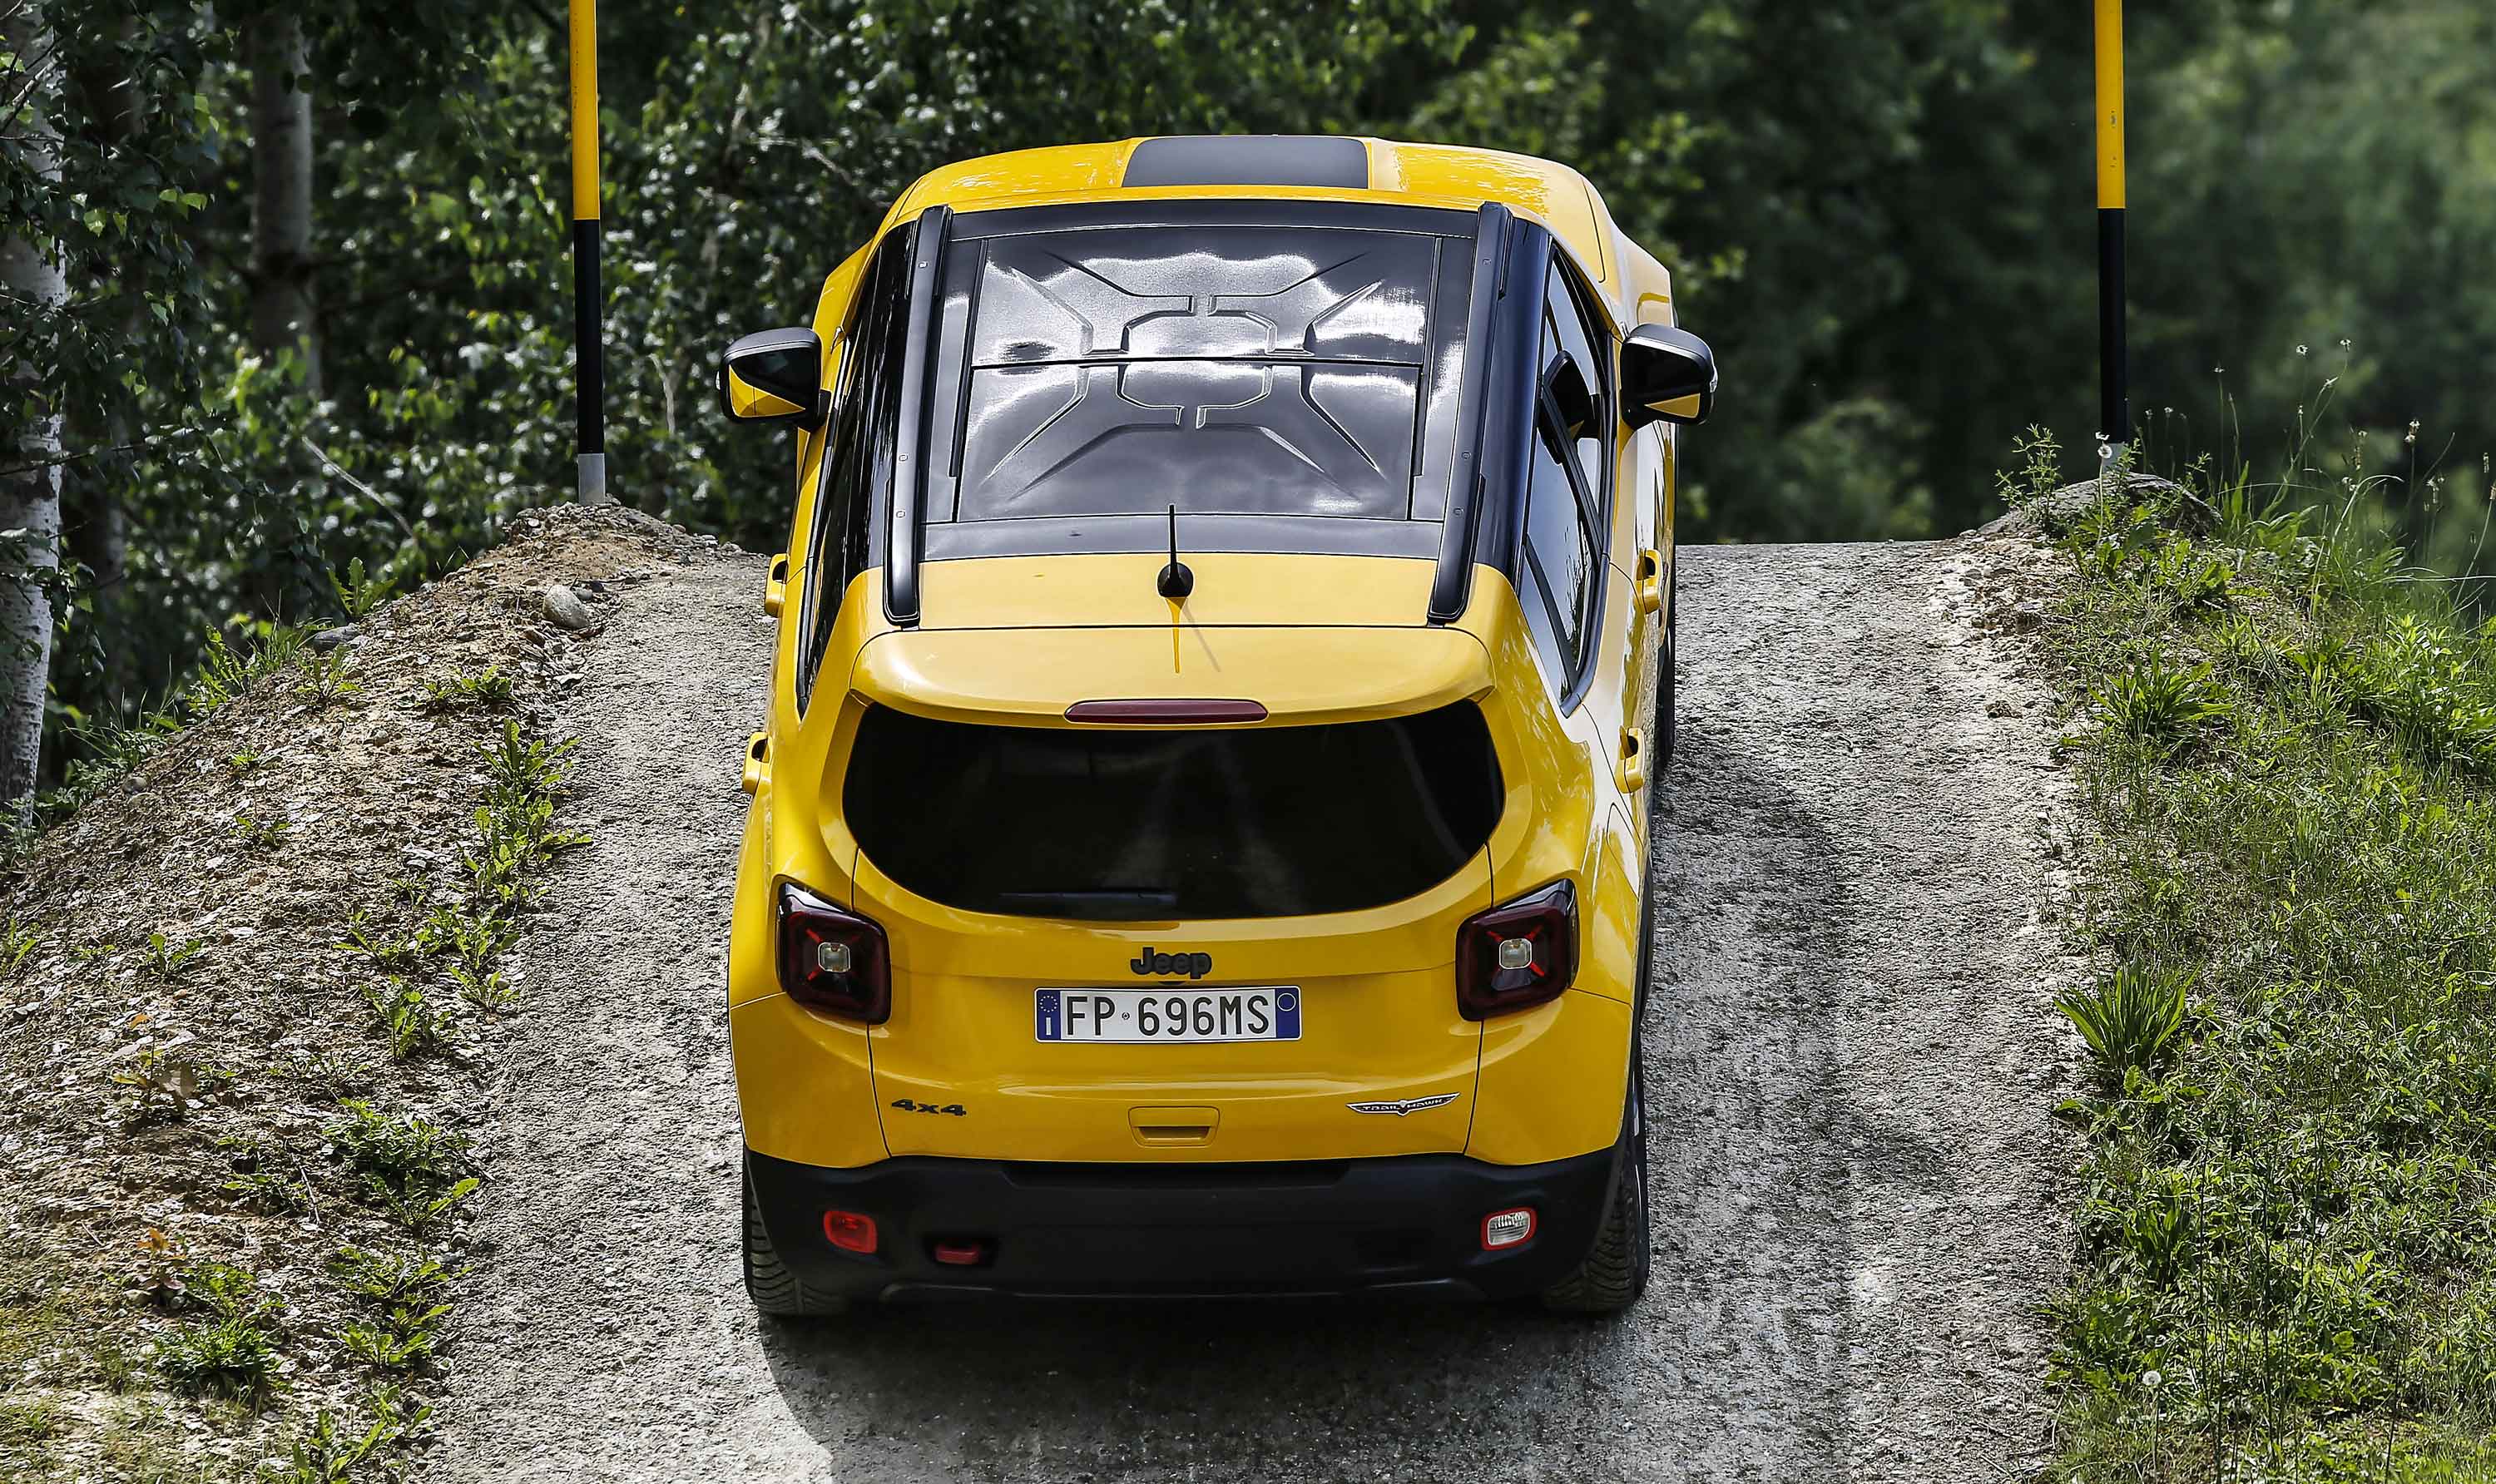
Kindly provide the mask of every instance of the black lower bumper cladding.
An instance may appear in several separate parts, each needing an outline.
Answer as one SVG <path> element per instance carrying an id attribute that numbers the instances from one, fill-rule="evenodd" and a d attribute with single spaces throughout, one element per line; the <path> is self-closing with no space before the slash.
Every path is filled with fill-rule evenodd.
<path id="1" fill-rule="evenodd" d="M 817 1167 L 747 1153 L 748 1167 L 763 1219 L 779 1256 L 815 1287 L 857 1300 L 993 1296 L 1149 1297 L 1404 1294 L 1498 1299 L 1535 1294 L 1564 1279 L 1592 1250 L 1619 1154 L 1612 1149 L 1534 1166 L 1498 1166 L 1452 1155 L 1251 1164 L 1058 1164 L 903 1157 L 851 1171 Z M 1489 1213 L 1519 1206 L 1536 1209 L 1536 1232 L 1521 1246 L 1483 1252 L 1481 1225 Z M 867 1215 L 877 1222 L 878 1250 L 869 1255 L 833 1248 L 823 1228 L 827 1209 Z M 937 1250 L 978 1252 L 976 1266 L 937 1261 Z"/>

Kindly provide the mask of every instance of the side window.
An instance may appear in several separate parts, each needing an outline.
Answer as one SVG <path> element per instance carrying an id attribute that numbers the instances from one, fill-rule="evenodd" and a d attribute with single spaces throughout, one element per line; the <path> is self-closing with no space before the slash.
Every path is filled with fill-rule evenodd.
<path id="1" fill-rule="evenodd" d="M 1572 289 L 1570 268 L 1556 256 L 1546 281 L 1544 377 L 1570 425 L 1571 440 L 1601 515 L 1606 447 L 1612 422 L 1608 415 L 1612 357 L 1597 349 L 1609 343 L 1609 335 L 1596 333 Z"/>
<path id="2" fill-rule="evenodd" d="M 1572 691 L 1587 651 L 1586 628 L 1594 576 L 1592 545 L 1571 468 L 1565 436 L 1548 416 L 1538 416 L 1531 452 L 1521 559 L 1520 598 L 1527 625 L 1555 695 Z"/>
<path id="3" fill-rule="evenodd" d="M 889 235 L 864 272 L 839 337 L 843 346 L 833 417 L 805 567 L 805 624 L 796 680 L 796 698 L 801 714 L 807 705 L 850 584 L 868 564 L 867 540 L 870 513 L 889 482 L 897 425 L 905 318 L 900 309 L 907 291 L 912 233 L 906 227 Z"/>
<path id="4" fill-rule="evenodd" d="M 1608 467 L 1610 371 L 1607 336 L 1597 330 L 1576 299 L 1565 263 L 1554 257 L 1547 279 L 1522 546 L 1520 594 L 1529 630 L 1557 694 L 1574 692 L 1590 660 L 1603 566 L 1601 541 Z"/>

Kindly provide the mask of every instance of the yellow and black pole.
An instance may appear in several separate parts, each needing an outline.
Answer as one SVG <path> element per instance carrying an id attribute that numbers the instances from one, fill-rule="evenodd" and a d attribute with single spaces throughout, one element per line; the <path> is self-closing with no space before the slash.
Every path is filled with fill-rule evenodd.
<path id="1" fill-rule="evenodd" d="M 2130 434 L 2126 328 L 2125 262 L 2126 177 L 2122 0 L 2095 0 L 2096 118 L 2102 389 L 2101 439 L 2109 465 L 2124 452 Z"/>
<path id="2" fill-rule="evenodd" d="M 596 0 L 569 0 L 574 276 L 575 280 L 578 498 L 584 504 L 610 503 L 607 487 L 603 393 L 603 329 L 599 264 L 601 230 L 596 28 Z"/>

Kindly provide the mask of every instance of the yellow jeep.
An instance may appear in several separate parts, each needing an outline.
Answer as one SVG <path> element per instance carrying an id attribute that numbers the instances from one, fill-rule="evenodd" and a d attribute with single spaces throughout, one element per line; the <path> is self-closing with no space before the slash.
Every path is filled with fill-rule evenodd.
<path id="1" fill-rule="evenodd" d="M 1706 417 L 1716 379 L 1708 347 L 1674 325 L 1669 278 L 1572 169 L 1515 155 L 1358 138 L 1158 138 L 979 158 L 924 176 L 826 283 L 812 325 L 744 337 L 725 355 L 718 386 L 729 417 L 797 425 L 795 532 L 765 597 L 780 625 L 768 721 L 751 746 L 728 988 L 745 1146 L 745 1270 L 754 1302 L 778 1315 L 935 1293 L 1211 1295 L 1440 1292 L 1611 1312 L 1639 1295 L 1648 1257 L 1638 1024 L 1646 973 L 1649 781 L 1671 754 L 1674 427 Z"/>

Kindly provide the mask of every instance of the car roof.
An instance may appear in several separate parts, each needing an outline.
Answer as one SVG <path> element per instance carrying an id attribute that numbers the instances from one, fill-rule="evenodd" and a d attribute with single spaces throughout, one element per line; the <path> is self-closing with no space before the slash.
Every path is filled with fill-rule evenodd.
<path id="1" fill-rule="evenodd" d="M 975 158 L 930 170 L 900 197 L 884 222 L 885 231 L 940 204 L 963 211 L 1025 205 L 1160 199 L 1344 200 L 1470 210 L 1495 202 L 1545 227 L 1569 249 L 1622 326 L 1671 319 L 1669 278 L 1660 263 L 1622 234 L 1599 194 L 1581 173 L 1565 165 L 1530 156 L 1475 147 L 1342 136 L 1170 136 L 1036 148 Z"/>

